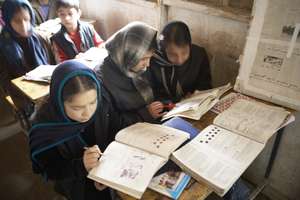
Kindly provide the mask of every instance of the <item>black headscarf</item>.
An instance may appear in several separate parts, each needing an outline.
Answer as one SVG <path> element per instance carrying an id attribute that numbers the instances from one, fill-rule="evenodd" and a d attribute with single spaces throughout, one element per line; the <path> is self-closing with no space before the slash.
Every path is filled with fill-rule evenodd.
<path id="1" fill-rule="evenodd" d="M 192 44 L 192 41 L 190 31 L 188 27 L 184 22 L 178 21 L 172 21 L 165 25 L 159 37 L 159 50 L 156 52 L 151 61 L 151 65 L 150 69 L 160 80 L 163 87 L 167 94 L 172 100 L 176 102 L 185 96 L 188 92 L 192 93 L 195 89 L 203 90 L 211 88 L 211 83 L 210 70 L 208 58 L 205 49 L 196 45 Z M 190 48 L 190 53 L 189 57 L 183 64 L 179 65 L 175 65 L 171 63 L 168 59 L 166 52 L 166 48 L 169 42 L 175 42 L 176 46 L 188 45 Z"/>

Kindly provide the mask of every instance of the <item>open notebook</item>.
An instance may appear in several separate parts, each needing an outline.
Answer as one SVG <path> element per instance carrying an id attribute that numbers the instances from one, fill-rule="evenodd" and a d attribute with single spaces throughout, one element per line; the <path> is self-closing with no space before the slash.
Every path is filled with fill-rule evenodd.
<path id="1" fill-rule="evenodd" d="M 231 89 L 231 85 L 227 83 L 227 85 L 209 90 L 201 91 L 196 91 L 189 97 L 177 103 L 176 104 L 174 108 L 167 113 L 162 117 L 162 121 L 176 116 L 188 118 L 196 120 L 198 120 L 216 104 L 219 100 L 220 96 L 230 89 Z"/>
<path id="2" fill-rule="evenodd" d="M 58 65 L 41 65 L 39 66 L 27 73 L 22 77 L 26 80 L 28 80 L 37 81 L 50 83 L 51 77 L 53 72 L 57 66 Z"/>
<path id="3" fill-rule="evenodd" d="M 252 162 L 263 149 L 269 138 L 281 127 L 293 121 L 293 117 L 286 123 L 286 119 L 290 116 L 289 112 L 282 108 L 271 106 L 258 102 L 239 99 L 233 103 L 231 107 L 217 116 L 214 121 L 214 125 L 209 126 L 203 130 L 194 139 L 172 154 L 171 159 L 195 179 L 207 183 L 218 194 L 222 196 L 226 193 Z"/>
<path id="4" fill-rule="evenodd" d="M 101 48 L 93 47 L 91 48 L 85 52 L 80 54 L 80 58 L 76 59 L 78 61 L 83 63 L 88 67 L 92 69 L 93 69 L 100 65 L 107 56 L 108 54 L 106 48 Z M 34 69 L 24 75 L 23 78 L 27 80 L 37 81 L 50 83 L 51 77 L 53 72 L 58 65 L 40 65 Z"/>
<path id="5" fill-rule="evenodd" d="M 140 198 L 148 186 L 155 172 L 161 168 L 168 160 L 171 153 L 189 138 L 189 134 L 185 132 L 172 128 L 160 125 L 145 123 L 137 123 L 119 131 L 115 138 L 115 141 L 113 142 L 107 147 L 99 161 L 99 164 L 96 168 L 92 169 L 88 175 L 89 178 L 132 196 L 136 198 Z"/>

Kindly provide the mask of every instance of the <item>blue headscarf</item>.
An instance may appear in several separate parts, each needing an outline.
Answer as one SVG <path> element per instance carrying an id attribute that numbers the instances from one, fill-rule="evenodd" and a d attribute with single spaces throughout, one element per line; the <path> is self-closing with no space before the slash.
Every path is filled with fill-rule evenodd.
<path id="1" fill-rule="evenodd" d="M 30 4 L 27 0 L 5 0 L 1 8 L 3 21 L 5 22 L 5 26 L 3 28 L 0 39 L 0 50 L 2 54 L 6 57 L 10 65 L 11 71 L 19 76 L 25 74 L 28 70 L 26 72 L 24 65 L 24 55 L 23 51 L 20 46 L 16 41 L 16 38 L 19 38 L 21 36 L 11 27 L 11 21 L 15 14 L 19 8 L 26 8 L 30 14 L 31 20 L 31 26 L 34 27 L 35 23 L 35 18 L 33 10 Z M 43 64 L 48 64 L 47 58 L 47 54 L 42 45 L 37 35 L 31 29 L 31 35 L 27 39 L 29 49 L 28 50 L 34 57 L 34 66 L 29 66 L 33 68 Z"/>
<path id="2" fill-rule="evenodd" d="M 55 118 L 50 122 L 45 122 L 34 124 L 30 131 L 29 136 L 29 141 L 33 166 L 34 171 L 40 173 L 44 173 L 43 167 L 38 161 L 36 157 L 39 154 L 54 147 L 77 137 L 84 147 L 86 145 L 85 141 L 81 138 L 80 134 L 82 130 L 86 127 L 94 120 L 94 116 L 87 122 L 81 123 L 72 121 L 67 117 L 64 109 L 62 95 L 64 87 L 68 80 L 76 76 L 86 76 L 91 78 L 95 82 L 97 87 L 98 103 L 98 109 L 101 102 L 100 87 L 100 83 L 97 78 L 93 70 L 89 69 L 86 65 L 78 61 L 71 60 L 64 62 L 57 67 L 53 73 L 51 80 L 50 91 L 50 95 L 48 105 L 52 108 L 55 113 Z M 76 145 L 74 148 L 78 148 Z"/>

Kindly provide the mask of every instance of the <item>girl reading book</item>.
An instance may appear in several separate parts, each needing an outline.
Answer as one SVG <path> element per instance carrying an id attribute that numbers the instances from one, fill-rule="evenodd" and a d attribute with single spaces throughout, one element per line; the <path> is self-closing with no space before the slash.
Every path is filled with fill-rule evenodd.
<path id="1" fill-rule="evenodd" d="M 104 85 L 108 90 L 111 95 L 115 107 L 129 119 L 137 119 L 140 121 L 155 123 L 159 122 L 159 118 L 163 115 L 163 104 L 159 101 L 155 101 L 152 89 L 145 72 L 148 66 L 152 55 L 156 46 L 156 36 L 157 32 L 153 27 L 141 22 L 131 22 L 118 31 L 106 41 L 105 47 L 108 51 L 108 55 L 97 71 Z"/>
<path id="2" fill-rule="evenodd" d="M 103 185 L 94 182 L 86 178 L 88 171 L 97 165 L 102 152 L 113 139 L 117 131 L 126 125 L 125 123 L 114 110 L 112 106 L 105 90 L 97 79 L 93 71 L 80 62 L 72 60 L 60 64 L 53 73 L 51 81 L 49 99 L 35 111 L 33 118 L 33 126 L 30 132 L 30 148 L 34 173 L 42 174 L 55 182 L 55 190 L 69 199 L 74 199 L 78 200 L 89 199 L 111 199 L 109 189 Z"/>

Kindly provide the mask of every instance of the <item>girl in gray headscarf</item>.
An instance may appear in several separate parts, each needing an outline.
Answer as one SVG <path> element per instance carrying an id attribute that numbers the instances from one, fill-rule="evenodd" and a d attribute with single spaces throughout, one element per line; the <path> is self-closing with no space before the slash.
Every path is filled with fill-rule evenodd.
<path id="1" fill-rule="evenodd" d="M 121 29 L 108 39 L 105 46 L 108 52 L 108 55 L 98 70 L 96 70 L 100 78 L 112 97 L 115 107 L 130 119 L 137 121 L 156 122 L 158 118 L 162 116 L 163 107 L 162 103 L 153 99 L 153 93 L 147 78 L 144 73 L 149 65 L 149 62 L 156 46 L 156 36 L 157 32 L 153 27 L 141 22 L 132 22 Z"/>

